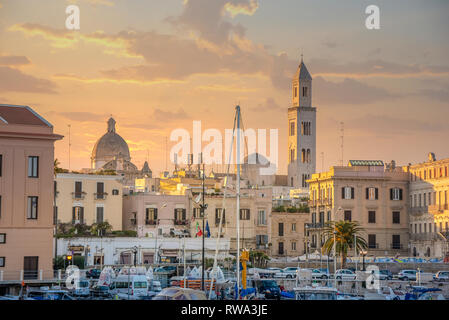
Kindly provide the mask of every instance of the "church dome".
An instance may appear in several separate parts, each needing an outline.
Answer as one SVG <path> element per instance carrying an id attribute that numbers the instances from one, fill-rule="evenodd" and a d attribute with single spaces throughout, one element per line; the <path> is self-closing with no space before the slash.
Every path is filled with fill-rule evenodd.
<path id="1" fill-rule="evenodd" d="M 126 142 L 120 135 L 115 132 L 115 121 L 112 117 L 108 121 L 108 130 L 96 143 L 93 149 L 92 154 L 92 160 L 96 162 L 99 161 L 109 161 L 114 159 L 119 158 L 130 161 L 130 155 L 129 148 Z"/>

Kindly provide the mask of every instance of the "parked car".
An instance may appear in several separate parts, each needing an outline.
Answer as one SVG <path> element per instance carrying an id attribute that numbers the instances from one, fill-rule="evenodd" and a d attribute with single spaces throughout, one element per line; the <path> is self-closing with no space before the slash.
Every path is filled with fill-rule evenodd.
<path id="1" fill-rule="evenodd" d="M 99 279 L 101 272 L 102 271 L 98 269 L 94 269 L 94 268 L 92 269 L 88 269 L 90 270 L 86 271 L 86 277 L 88 278 Z"/>
<path id="2" fill-rule="evenodd" d="M 329 274 L 327 273 L 327 269 L 323 269 L 326 270 L 326 271 L 324 271 L 321 269 L 313 269 L 312 272 L 312 279 L 327 279 L 329 276 Z"/>
<path id="3" fill-rule="evenodd" d="M 417 270 L 401 270 L 398 274 L 398 278 L 399 280 L 412 281 L 416 281 L 416 276 Z"/>
<path id="4" fill-rule="evenodd" d="M 393 275 L 391 271 L 386 269 L 382 270 L 380 270 L 380 274 L 385 276 L 381 276 L 380 279 L 383 280 L 391 280 L 393 279 Z"/>
<path id="5" fill-rule="evenodd" d="M 121 275 L 114 279 L 114 280 L 110 287 L 112 295 L 116 295 L 122 299 L 138 299 L 138 297 L 148 295 L 148 281 L 145 275 Z"/>
<path id="6" fill-rule="evenodd" d="M 204 292 L 203 291 L 186 288 L 173 287 L 169 287 L 164 289 L 152 299 L 155 300 L 207 300 L 207 298 Z"/>
<path id="7" fill-rule="evenodd" d="M 448 281 L 449 279 L 449 271 L 439 271 L 433 276 L 434 280 L 439 281 Z"/>
<path id="8" fill-rule="evenodd" d="M 355 280 L 356 278 L 356 274 L 352 271 L 348 269 L 338 269 L 334 275 L 337 280 Z"/>
<path id="9" fill-rule="evenodd" d="M 90 291 L 92 297 L 97 298 L 112 298 L 112 295 L 111 295 L 109 286 L 101 285 L 97 286 L 94 286 Z"/>
<path id="10" fill-rule="evenodd" d="M 275 277 L 278 278 L 291 278 L 291 279 L 295 278 L 297 273 L 298 269 L 297 267 L 286 267 L 275 274 Z"/>
<path id="11" fill-rule="evenodd" d="M 175 266 L 165 266 L 161 267 L 155 268 L 153 272 L 158 273 L 156 272 L 161 272 L 168 273 L 168 275 L 169 277 L 175 275 L 176 275 L 177 271 L 177 267 Z"/>

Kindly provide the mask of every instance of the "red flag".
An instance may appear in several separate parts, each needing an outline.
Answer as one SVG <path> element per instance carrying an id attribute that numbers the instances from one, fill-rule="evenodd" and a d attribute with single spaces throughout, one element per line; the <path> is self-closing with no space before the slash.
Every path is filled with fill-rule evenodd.
<path id="1" fill-rule="evenodd" d="M 202 236 L 203 232 L 202 234 L 202 231 L 199 226 L 199 224 L 197 221 L 196 228 L 196 236 L 198 237 Z"/>

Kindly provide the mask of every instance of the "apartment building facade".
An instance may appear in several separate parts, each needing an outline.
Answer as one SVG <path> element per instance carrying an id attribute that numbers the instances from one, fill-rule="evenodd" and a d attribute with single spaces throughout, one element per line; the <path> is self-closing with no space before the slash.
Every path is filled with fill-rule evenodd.
<path id="1" fill-rule="evenodd" d="M 270 256 L 281 257 L 296 257 L 305 254 L 307 246 L 305 235 L 305 228 L 309 221 L 310 217 L 309 213 L 287 212 L 272 212 L 270 215 L 271 224 L 270 235 Z"/>
<path id="2" fill-rule="evenodd" d="M 271 188 L 262 188 L 260 189 L 241 189 L 239 219 L 240 217 L 240 248 L 254 249 L 268 252 L 270 240 L 271 221 L 269 216 L 272 210 L 272 193 Z M 237 201 L 235 193 L 230 190 L 223 202 L 223 193 L 207 194 L 204 201 L 207 206 L 204 217 L 205 223 L 209 223 L 210 237 L 218 237 L 218 229 L 221 217 L 223 214 L 221 233 L 221 237 L 230 239 L 230 248 L 231 252 L 235 253 L 237 249 Z M 199 227 L 203 230 L 200 202 L 194 202 L 198 194 L 192 194 L 191 216 L 190 231 L 191 235 L 195 237 L 197 222 Z"/>
<path id="3" fill-rule="evenodd" d="M 52 259 L 53 255 L 53 193 L 54 163 L 54 142 L 63 138 L 61 135 L 54 134 L 52 125 L 28 106 L 0 105 L 0 275 L 3 280 L 21 280 L 42 279 L 53 277 Z"/>
<path id="4" fill-rule="evenodd" d="M 427 162 L 411 165 L 404 167 L 404 171 L 409 172 L 410 186 L 410 193 L 409 197 L 410 211 L 410 255 L 422 257 L 444 257 L 448 254 L 449 232 L 449 158 L 437 160 L 433 153 L 429 153 Z"/>
<path id="5" fill-rule="evenodd" d="M 90 225 L 97 223 L 107 222 L 111 225 L 113 230 L 122 230 L 122 177 L 113 175 L 86 174 L 68 173 L 58 173 L 55 180 L 56 200 L 56 215 L 54 219 L 59 223 L 84 224 Z"/>
<path id="6" fill-rule="evenodd" d="M 326 240 L 323 233 L 325 224 L 330 221 L 338 221 L 343 220 L 359 222 L 364 230 L 364 235 L 368 245 L 368 255 L 405 255 L 408 251 L 409 239 L 408 196 L 408 173 L 403 172 L 402 168 L 396 168 L 394 162 L 385 167 L 382 161 L 350 160 L 348 166 L 333 166 L 326 172 L 314 174 L 308 182 L 310 186 L 310 222 L 307 226 L 311 241 L 310 245 L 311 249 L 320 249 Z"/>

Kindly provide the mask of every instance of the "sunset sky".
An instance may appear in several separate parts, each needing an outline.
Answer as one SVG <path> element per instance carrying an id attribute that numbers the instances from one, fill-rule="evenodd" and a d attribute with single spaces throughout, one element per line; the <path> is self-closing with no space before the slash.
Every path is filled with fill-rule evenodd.
<path id="1" fill-rule="evenodd" d="M 148 154 L 150 167 L 156 174 L 165 168 L 165 139 L 173 129 L 182 128 L 192 131 L 192 120 L 201 120 L 204 128 L 232 128 L 235 104 L 240 103 L 246 128 L 279 128 L 279 174 L 286 174 L 287 109 L 291 101 L 291 79 L 298 65 L 301 52 L 313 79 L 313 104 L 317 109 L 317 170 L 322 171 L 322 151 L 324 155 L 324 169 L 340 162 L 340 122 L 344 122 L 344 159 L 377 159 L 405 164 L 425 161 L 428 152 L 435 152 L 438 159 L 449 156 L 449 18 L 449 0 L 422 1 L 414 0 L 379 1 L 237 0 L 0 0 L 0 103 L 29 105 L 54 125 L 55 132 L 67 137 L 56 143 L 56 156 L 64 167 L 68 167 L 68 125 L 71 124 L 71 169 L 88 168 L 94 142 L 107 130 L 106 122 L 111 113 L 117 122 L 117 131 L 129 144 L 132 160 L 140 169 Z M 381 30 L 368 30 L 365 26 L 365 8 L 371 4 L 380 6 Z M 72 3 L 78 5 L 81 13 L 80 31 L 67 30 L 65 8 Z"/>

